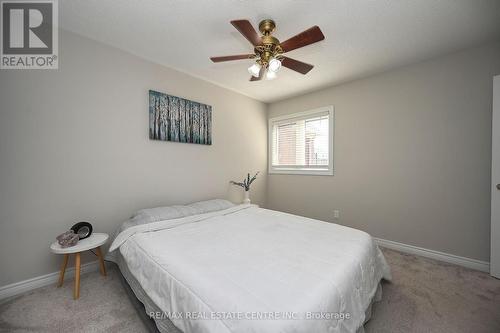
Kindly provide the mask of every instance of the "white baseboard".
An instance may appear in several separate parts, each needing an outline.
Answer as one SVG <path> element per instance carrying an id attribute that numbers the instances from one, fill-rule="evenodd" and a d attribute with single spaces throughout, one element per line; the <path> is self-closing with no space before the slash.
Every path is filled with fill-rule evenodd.
<path id="1" fill-rule="evenodd" d="M 55 272 L 33 278 L 4 286 L 0 287 L 0 301 L 35 289 L 49 285 L 54 284 L 58 281 L 59 275 L 59 271 Z M 99 265 L 98 261 L 92 261 L 92 262 L 81 265 L 81 275 L 90 272 L 96 271 L 99 269 Z M 65 281 L 70 279 L 74 277 L 75 271 L 74 267 L 66 269 L 65 276 Z"/>
<path id="2" fill-rule="evenodd" d="M 489 262 L 482 261 L 478 260 L 454 255 L 437 251 L 396 242 L 382 239 L 378 238 L 374 238 L 375 241 L 379 246 L 391 249 L 410 254 L 416 255 L 433 259 L 469 268 L 485 272 L 490 272 L 490 266 Z"/>

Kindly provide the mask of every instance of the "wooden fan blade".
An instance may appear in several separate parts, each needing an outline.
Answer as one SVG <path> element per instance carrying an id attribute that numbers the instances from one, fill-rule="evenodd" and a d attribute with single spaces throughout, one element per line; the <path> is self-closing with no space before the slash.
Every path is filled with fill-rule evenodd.
<path id="1" fill-rule="evenodd" d="M 261 44 L 261 38 L 260 36 L 255 30 L 251 24 L 248 20 L 234 20 L 230 22 L 252 45 L 256 46 Z"/>
<path id="2" fill-rule="evenodd" d="M 259 76 L 257 77 L 256 77 L 252 75 L 249 81 L 258 81 L 262 79 L 265 71 L 265 68 L 263 67 L 262 66 L 259 72 Z"/>
<path id="3" fill-rule="evenodd" d="M 243 54 L 241 55 L 235 55 L 227 56 L 213 57 L 209 58 L 214 62 L 220 62 L 236 60 L 247 59 L 251 59 L 255 57 L 255 55 L 253 54 Z"/>
<path id="4" fill-rule="evenodd" d="M 314 26 L 300 33 L 281 43 L 281 46 L 284 52 L 288 52 L 292 50 L 306 46 L 320 41 L 326 38 L 325 37 L 322 32 L 318 26 Z"/>
<path id="5" fill-rule="evenodd" d="M 287 57 L 283 57 L 282 62 L 281 60 L 282 65 L 288 68 L 298 72 L 305 75 L 306 74 L 315 66 Z"/>

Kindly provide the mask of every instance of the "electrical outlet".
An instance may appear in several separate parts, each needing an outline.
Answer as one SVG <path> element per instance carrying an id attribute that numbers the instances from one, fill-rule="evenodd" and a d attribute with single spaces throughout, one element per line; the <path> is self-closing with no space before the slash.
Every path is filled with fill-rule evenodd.
<path id="1" fill-rule="evenodd" d="M 333 216 L 335 219 L 339 219 L 340 217 L 340 210 L 336 209 L 333 211 Z"/>

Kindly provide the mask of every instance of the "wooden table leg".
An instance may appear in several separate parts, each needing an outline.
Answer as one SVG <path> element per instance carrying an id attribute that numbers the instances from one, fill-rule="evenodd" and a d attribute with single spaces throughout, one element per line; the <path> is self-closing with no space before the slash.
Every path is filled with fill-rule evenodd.
<path id="1" fill-rule="evenodd" d="M 79 252 L 75 254 L 75 277 L 74 294 L 74 298 L 75 300 L 79 298 L 80 290 L 80 275 L 81 263 L 80 258 L 80 254 Z"/>
<path id="2" fill-rule="evenodd" d="M 106 271 L 105 267 L 104 260 L 100 247 L 97 247 L 96 250 L 97 254 L 99 258 L 100 266 L 100 271 L 101 275 L 106 276 Z"/>
<path id="3" fill-rule="evenodd" d="M 67 266 L 69 255 L 70 254 L 64 254 L 63 262 L 61 268 L 59 278 L 58 287 L 61 287 L 63 284 L 65 272 Z"/>

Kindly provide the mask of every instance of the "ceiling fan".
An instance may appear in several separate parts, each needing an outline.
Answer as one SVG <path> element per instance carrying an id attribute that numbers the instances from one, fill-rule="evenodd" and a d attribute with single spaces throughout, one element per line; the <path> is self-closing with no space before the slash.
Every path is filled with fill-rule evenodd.
<path id="1" fill-rule="evenodd" d="M 214 57 L 209 58 L 214 62 L 220 62 L 247 59 L 254 59 L 255 63 L 247 69 L 251 76 L 250 81 L 257 81 L 263 78 L 268 80 L 276 78 L 276 74 L 282 66 L 286 67 L 305 75 L 315 66 L 285 56 L 282 54 L 320 41 L 325 38 L 322 32 L 318 26 L 314 26 L 300 33 L 281 43 L 272 34 L 276 26 L 275 22 L 269 18 L 259 23 L 259 30 L 262 35 L 259 35 L 248 20 L 234 20 L 230 22 L 254 47 L 254 53 L 228 56 Z"/>

